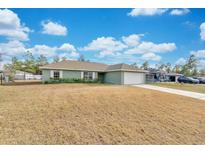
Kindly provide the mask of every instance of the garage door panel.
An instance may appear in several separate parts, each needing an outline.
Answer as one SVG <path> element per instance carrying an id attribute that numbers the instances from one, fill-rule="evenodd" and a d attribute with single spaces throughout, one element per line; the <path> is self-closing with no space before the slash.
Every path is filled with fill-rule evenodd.
<path id="1" fill-rule="evenodd" d="M 127 72 L 124 72 L 124 84 L 141 84 L 145 83 L 145 74 L 143 73 Z"/>

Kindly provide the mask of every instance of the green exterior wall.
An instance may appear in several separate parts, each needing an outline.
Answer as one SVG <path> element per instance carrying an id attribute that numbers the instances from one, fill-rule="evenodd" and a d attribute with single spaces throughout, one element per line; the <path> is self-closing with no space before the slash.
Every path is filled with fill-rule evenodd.
<path id="1" fill-rule="evenodd" d="M 117 84 L 123 85 L 124 84 L 140 84 L 145 83 L 145 74 L 143 73 L 136 73 L 128 72 L 118 71 L 115 71 L 111 72 L 101 73 L 97 72 L 93 72 L 93 76 L 95 79 L 100 78 L 104 83 Z M 63 78 L 81 78 L 81 74 L 82 74 L 82 78 L 83 76 L 84 75 L 80 72 L 82 71 L 77 71 L 63 70 L 59 70 L 60 72 L 60 77 Z M 50 71 L 56 71 L 54 70 L 42 70 L 42 82 L 47 81 L 50 79 L 50 75 L 53 73 Z M 140 74 L 144 74 L 144 77 L 142 75 Z M 144 80 L 142 79 L 144 78 Z"/>
<path id="2" fill-rule="evenodd" d="M 50 78 L 50 70 L 42 70 L 42 80 L 44 81 L 48 81 Z"/>
<path id="3" fill-rule="evenodd" d="M 81 71 L 63 71 L 63 78 L 81 78 Z"/>
<path id="4" fill-rule="evenodd" d="M 81 71 L 71 71 L 63 70 L 63 74 L 63 78 L 81 78 Z M 50 78 L 50 71 L 52 70 L 42 70 L 42 80 L 44 81 L 48 81 Z M 62 70 L 58 70 L 61 71 L 62 71 Z"/>
<path id="5" fill-rule="evenodd" d="M 115 72 L 109 72 L 105 73 L 104 80 L 105 83 L 119 84 L 123 84 L 123 79 L 124 81 L 123 76 L 123 72 L 117 71 Z"/>

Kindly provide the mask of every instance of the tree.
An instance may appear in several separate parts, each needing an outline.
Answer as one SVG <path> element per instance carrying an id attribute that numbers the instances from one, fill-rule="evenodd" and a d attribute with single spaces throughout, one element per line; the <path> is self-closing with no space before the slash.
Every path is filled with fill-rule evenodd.
<path id="1" fill-rule="evenodd" d="M 80 61 L 85 61 L 85 59 L 83 55 L 80 55 L 79 59 L 77 60 Z"/>
<path id="2" fill-rule="evenodd" d="M 42 66 L 48 64 L 48 62 L 47 58 L 43 55 L 42 54 L 37 58 L 37 62 L 38 66 Z"/>
<path id="3" fill-rule="evenodd" d="M 185 65 L 182 66 L 182 68 L 181 73 L 185 75 L 186 76 L 194 76 L 198 74 L 197 65 L 197 61 L 194 55 L 190 55 L 190 56 L 187 61 Z"/>
<path id="4" fill-rule="evenodd" d="M 60 61 L 60 60 L 59 56 L 56 55 L 55 57 L 54 55 L 53 62 L 55 62 L 55 63 Z"/>
<path id="5" fill-rule="evenodd" d="M 205 69 L 201 69 L 200 72 L 200 76 L 205 76 Z"/>
<path id="6" fill-rule="evenodd" d="M 170 73 L 172 69 L 172 67 L 170 63 L 167 63 L 165 66 L 165 71 L 168 73 Z"/>
<path id="7" fill-rule="evenodd" d="M 196 67 L 193 69 L 191 76 L 192 75 L 193 76 L 197 76 L 198 75 L 198 71 Z"/>
<path id="8" fill-rule="evenodd" d="M 27 51 L 24 56 L 25 57 L 25 61 L 22 66 L 26 66 L 22 68 L 22 71 L 24 71 L 32 73 L 37 73 L 37 63 L 33 55 L 30 51 Z"/>
<path id="9" fill-rule="evenodd" d="M 142 64 L 141 69 L 148 70 L 149 69 L 149 65 L 148 61 L 146 61 Z"/>
<path id="10" fill-rule="evenodd" d="M 164 64 L 159 64 L 158 67 L 159 70 L 164 71 L 166 67 L 166 65 Z"/>
<path id="11" fill-rule="evenodd" d="M 68 60 L 66 59 L 68 58 L 64 56 L 63 58 L 62 56 L 62 61 Z"/>
<path id="12" fill-rule="evenodd" d="M 39 67 L 44 65 L 48 64 L 48 60 L 47 59 L 44 55 L 40 55 L 39 57 L 35 58 L 31 52 L 27 51 L 24 56 L 25 60 L 24 61 L 22 60 L 17 59 L 17 57 L 12 57 L 11 64 L 6 64 L 4 68 L 8 70 L 10 71 L 8 72 L 15 73 L 16 70 L 24 71 L 25 72 L 29 72 L 35 74 L 40 74 L 40 72 Z"/>
<path id="13" fill-rule="evenodd" d="M 175 65 L 172 70 L 172 72 L 179 73 L 181 73 L 182 68 L 183 67 L 179 65 Z"/>
<path id="14" fill-rule="evenodd" d="M 5 64 L 4 68 L 9 71 L 9 72 L 14 73 L 17 71 L 15 70 L 19 70 L 23 71 L 23 66 L 22 68 L 23 63 L 24 62 L 20 61 L 14 56 L 13 58 L 12 56 L 11 63 L 12 64 Z"/>
<path id="15" fill-rule="evenodd" d="M 48 62 L 47 58 L 43 55 L 42 54 L 37 58 L 36 63 L 35 70 L 36 68 L 36 74 L 41 74 L 41 72 L 39 68 L 41 66 L 48 64 Z"/>
<path id="16" fill-rule="evenodd" d="M 195 55 L 191 55 L 188 60 L 187 66 L 189 67 L 187 68 L 194 69 L 197 65 L 197 61 L 195 57 Z"/>
<path id="17" fill-rule="evenodd" d="M 137 63 L 132 63 L 134 64 L 130 64 L 133 66 L 137 68 L 138 68 L 138 67 Z"/>
<path id="18" fill-rule="evenodd" d="M 4 66 L 4 70 L 8 70 L 6 71 L 9 72 L 10 81 L 11 79 L 13 82 L 15 72 L 16 72 L 18 64 L 17 66 L 17 63 L 18 61 L 16 57 L 12 57 L 11 64 L 5 64 Z"/>

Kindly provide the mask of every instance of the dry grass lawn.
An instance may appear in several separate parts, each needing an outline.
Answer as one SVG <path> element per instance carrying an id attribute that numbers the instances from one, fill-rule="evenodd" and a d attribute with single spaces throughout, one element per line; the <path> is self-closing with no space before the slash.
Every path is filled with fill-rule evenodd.
<path id="1" fill-rule="evenodd" d="M 180 96 L 134 87 L 103 85 L 70 84 L 42 85 L 37 85 L 0 86 L 0 144 L 205 144 L 205 102 L 198 100 Z"/>

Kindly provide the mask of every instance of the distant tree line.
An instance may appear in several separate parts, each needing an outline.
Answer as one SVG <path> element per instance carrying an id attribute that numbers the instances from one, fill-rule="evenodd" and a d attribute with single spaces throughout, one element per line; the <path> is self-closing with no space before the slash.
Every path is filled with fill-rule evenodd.
<path id="1" fill-rule="evenodd" d="M 4 65 L 4 69 L 9 71 L 13 73 L 17 70 L 28 72 L 35 74 L 40 74 L 41 72 L 39 68 L 41 66 L 45 65 L 49 63 L 47 58 L 43 55 L 41 55 L 35 58 L 31 52 L 29 51 L 27 51 L 24 55 L 24 60 L 19 60 L 17 57 L 13 56 L 10 64 L 6 64 Z M 186 61 L 186 63 L 184 64 L 179 64 L 172 66 L 171 63 L 161 64 L 156 64 L 155 68 L 159 70 L 164 71 L 168 73 L 172 72 L 186 75 L 187 76 L 195 76 L 200 75 L 205 76 L 205 69 L 198 70 L 197 67 L 197 60 L 195 56 L 194 55 L 190 55 Z M 138 66 L 137 63 L 133 63 L 132 65 L 137 68 L 140 68 L 145 70 L 149 70 L 150 68 L 148 61 L 146 61 L 140 66 Z M 66 60 L 68 58 L 64 57 L 54 56 L 52 62 L 58 62 L 62 60 Z M 78 59 L 78 61 L 88 61 L 90 60 L 86 60 L 83 55 L 80 55 Z M 0 65 L 3 60 L 2 58 L 2 54 L 0 52 Z"/>
<path id="2" fill-rule="evenodd" d="M 189 55 L 191 56 L 187 59 L 185 64 L 179 64 L 172 66 L 171 63 L 161 64 L 156 64 L 155 68 L 159 70 L 164 71 L 168 73 L 172 72 L 175 73 L 184 74 L 186 76 L 196 76 L 198 75 L 205 76 L 205 69 L 198 70 L 197 67 L 197 60 L 195 56 L 193 55 Z M 145 61 L 140 67 L 135 64 L 137 63 L 131 64 L 134 66 L 138 68 L 144 69 L 145 70 L 149 70 L 150 68 L 148 61 Z"/>
<path id="3" fill-rule="evenodd" d="M 47 57 L 43 55 L 39 55 L 39 56 L 35 58 L 33 54 L 29 51 L 28 51 L 23 55 L 24 59 L 22 60 L 18 59 L 16 56 L 12 57 L 11 63 L 9 64 L 5 64 L 4 66 L 4 70 L 7 70 L 12 73 L 15 73 L 16 69 L 17 70 L 23 71 L 35 74 L 41 74 L 41 72 L 39 68 L 41 66 L 43 66 L 49 63 Z M 67 60 L 67 57 L 60 57 L 56 55 L 55 57 L 54 55 L 52 62 L 57 62 L 65 60 Z M 81 61 L 88 61 L 90 60 L 85 60 L 84 56 L 82 55 L 81 54 L 78 60 Z M 2 58 L 2 54 L 0 54 L 0 64 L 3 59 Z"/>

